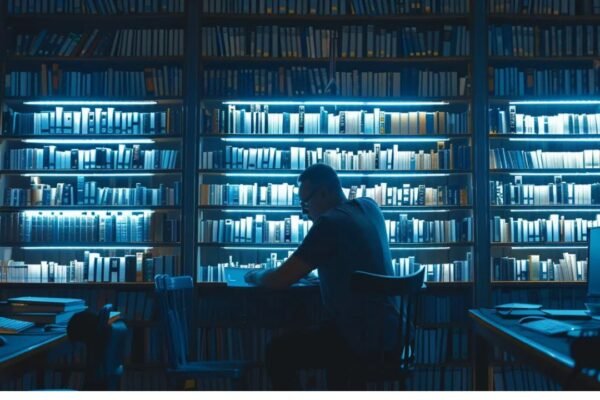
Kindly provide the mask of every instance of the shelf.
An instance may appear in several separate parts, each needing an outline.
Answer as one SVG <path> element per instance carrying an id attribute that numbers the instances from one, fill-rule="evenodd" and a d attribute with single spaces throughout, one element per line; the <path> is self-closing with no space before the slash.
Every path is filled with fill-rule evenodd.
<path id="1" fill-rule="evenodd" d="M 425 290 L 425 295 L 427 292 L 427 290 L 434 290 L 455 289 L 457 290 L 462 289 L 471 289 L 473 286 L 473 282 L 469 281 L 470 282 L 425 282 L 427 287 Z"/>
<path id="2" fill-rule="evenodd" d="M 23 141 L 28 140 L 53 141 L 64 141 L 67 145 L 69 141 L 78 141 L 87 140 L 91 141 L 98 140 L 107 141 L 114 140 L 118 145 L 120 140 L 125 140 L 129 143 L 133 143 L 137 140 L 151 140 L 156 142 L 179 141 L 183 139 L 182 135 L 167 134 L 163 135 L 122 134 L 40 134 L 38 135 L 0 135 L 0 141 Z"/>
<path id="3" fill-rule="evenodd" d="M 390 64 L 394 65 L 419 64 L 431 64 L 435 63 L 444 64 L 466 63 L 470 62 L 470 58 L 466 57 L 420 56 L 411 56 L 413 57 L 380 58 L 376 57 L 366 58 L 355 58 L 345 57 L 347 58 L 336 57 L 335 61 L 337 65 L 370 64 Z M 267 64 L 324 64 L 330 62 L 329 58 L 288 57 L 264 57 L 242 56 L 227 57 L 225 56 L 204 56 L 200 58 L 202 64 L 225 64 L 229 63 L 260 64 L 264 63 Z"/>
<path id="4" fill-rule="evenodd" d="M 57 94 L 54 96 L 40 96 L 6 97 L 2 100 L 8 105 L 23 105 L 24 102 L 29 101 L 48 101 L 68 99 L 74 101 L 90 101 L 97 100 L 109 102 L 112 101 L 156 101 L 157 105 L 150 105 L 150 107 L 154 107 L 162 105 L 181 105 L 184 100 L 182 97 L 174 97 L 170 96 L 160 97 L 138 97 L 118 96 L 114 97 L 104 96 L 98 96 L 96 95 L 87 97 L 77 96 L 70 96 L 66 94 Z"/>
<path id="5" fill-rule="evenodd" d="M 142 243 L 130 242 L 114 242 L 110 243 L 94 242 L 58 242 L 54 243 L 26 242 L 0 242 L 0 246 L 9 247 L 16 247 L 32 249 L 45 249 L 68 250 L 104 249 L 126 250 L 130 249 L 133 250 L 149 248 L 170 248 L 181 247 L 179 242 L 170 243 L 162 242 L 158 243 L 154 242 L 146 242 Z"/>
<path id="6" fill-rule="evenodd" d="M 130 206 L 124 205 L 120 206 L 110 205 L 66 205 L 62 206 L 0 206 L 0 212 L 10 212 L 29 211 L 33 212 L 38 211 L 135 211 L 140 210 L 163 211 L 180 211 L 181 209 L 177 206 L 154 206 L 150 205 L 144 206 Z"/>
<path id="7" fill-rule="evenodd" d="M 295 250 L 301 243 L 206 243 L 200 242 L 197 243 L 198 247 L 213 248 L 236 249 L 248 249 L 259 250 L 278 249 L 283 250 L 290 249 Z M 475 244 L 472 242 L 453 242 L 449 243 L 390 243 L 389 246 L 391 250 L 401 250 L 405 249 L 422 250 L 449 250 L 450 247 L 470 247 Z"/>
<path id="8" fill-rule="evenodd" d="M 500 206 L 491 204 L 490 209 L 496 211 L 530 212 L 596 212 L 600 213 L 600 205 L 596 204 L 589 205 L 502 205 Z"/>
<path id="9" fill-rule="evenodd" d="M 518 23 L 524 23 L 557 24 L 562 25 L 591 23 L 596 24 L 600 23 L 600 15 L 539 15 L 525 14 L 527 15 L 519 14 L 497 14 L 491 13 L 487 15 L 490 22 L 499 22 L 515 24 Z"/>
<path id="10" fill-rule="evenodd" d="M 156 25 L 156 28 L 168 26 L 179 26 L 183 27 L 186 19 L 184 13 L 176 13 L 128 14 L 107 15 L 85 14 L 53 14 L 51 13 L 42 15 L 38 14 L 23 14 L 7 16 L 7 24 L 11 25 L 36 26 L 34 27 L 53 25 L 86 26 L 84 27 L 97 26 L 106 26 L 112 28 L 116 26 L 134 27 L 138 26 Z"/>
<path id="11" fill-rule="evenodd" d="M 600 56 L 489 56 L 488 59 L 490 63 L 508 63 L 512 64 L 517 63 L 570 63 L 594 63 Z M 578 21 L 579 25 L 582 22 Z M 600 22 L 598 19 L 596 23 Z"/>
<path id="12" fill-rule="evenodd" d="M 588 248 L 586 240 L 582 242 L 573 242 L 569 243 L 555 242 L 532 242 L 514 243 L 515 242 L 508 243 L 504 243 L 492 242 L 490 246 L 500 248 L 509 247 L 518 250 L 520 249 L 525 250 L 529 249 L 544 250 L 554 250 L 579 248 L 584 249 Z"/>
<path id="13" fill-rule="evenodd" d="M 489 95 L 488 100 L 489 104 L 499 104 L 506 105 L 510 102 L 533 102 L 531 101 L 540 102 L 563 102 L 567 101 L 575 103 L 568 103 L 562 104 L 558 103 L 554 104 L 545 104 L 548 106 L 571 106 L 569 107 L 578 106 L 598 106 L 598 100 L 592 96 L 577 97 L 570 95 L 573 97 L 565 96 L 537 96 L 527 95 L 519 97 L 520 96 L 499 96 Z M 585 101 L 593 101 L 590 103 L 585 103 Z M 518 106 L 524 106 L 528 104 L 521 104 Z"/>
<path id="14" fill-rule="evenodd" d="M 40 282 L 32 283 L 34 282 L 0 282 L 0 287 L 7 289 L 13 288 L 49 288 L 80 287 L 84 288 L 88 287 L 101 288 L 128 289 L 146 289 L 144 290 L 154 289 L 154 282 L 68 282 L 64 283 L 48 282 L 44 283 Z"/>
<path id="15" fill-rule="evenodd" d="M 370 176 L 375 177 L 404 177 L 408 176 L 431 177 L 462 175 L 470 175 L 472 171 L 438 170 L 427 171 L 381 170 L 350 171 L 338 170 L 337 173 L 340 178 L 351 177 L 366 177 Z M 253 170 L 233 169 L 223 170 L 225 169 L 212 169 L 206 170 L 200 169 L 198 172 L 206 176 L 233 176 L 264 177 L 285 177 L 289 176 L 296 177 L 304 170 L 297 170 L 281 169 L 275 170 L 257 169 Z"/>
<path id="16" fill-rule="evenodd" d="M 63 170 L 51 170 L 48 169 L 44 170 L 0 170 L 0 175 L 14 175 L 37 176 L 82 176 L 127 177 L 163 175 L 175 175 L 183 173 L 181 169 L 161 170 L 154 170 L 132 169 L 133 170 L 113 169 Z"/>
<path id="17" fill-rule="evenodd" d="M 246 95 L 232 95 L 225 97 L 216 97 L 208 96 L 200 99 L 200 103 L 221 103 L 234 100 L 239 101 L 246 101 L 258 104 L 269 101 L 279 101 L 286 102 L 295 100 L 299 101 L 314 102 L 325 101 L 329 102 L 338 100 L 341 101 L 376 102 L 390 103 L 390 101 L 399 102 L 405 101 L 410 102 L 418 101 L 421 102 L 435 102 L 444 101 L 449 103 L 470 105 L 471 96 L 449 97 L 424 97 L 415 95 L 410 97 L 405 95 L 393 98 L 391 101 L 389 97 L 372 97 L 364 96 L 357 98 L 349 98 L 343 97 L 345 100 L 339 100 L 340 96 L 330 95 L 323 95 L 317 96 L 313 95 L 297 96 L 292 95 L 288 96 L 282 95 L 256 95 L 252 96 Z M 440 105 L 433 104 L 428 106 L 420 106 L 423 107 L 440 107 Z"/>
<path id="18" fill-rule="evenodd" d="M 292 143 L 301 142 L 313 142 L 317 143 L 322 142 L 416 142 L 432 142 L 452 140 L 465 140 L 473 138 L 468 134 L 445 135 L 391 134 L 300 134 L 205 134 L 200 136 L 201 139 L 219 139 L 225 141 L 236 142 L 288 142 Z"/>
<path id="19" fill-rule="evenodd" d="M 570 141 L 576 142 L 581 141 L 581 142 L 590 141 L 600 141 L 600 134 L 490 134 L 488 139 L 495 140 L 524 141 L 531 141 L 548 142 L 557 141 L 562 143 Z"/>
<path id="20" fill-rule="evenodd" d="M 564 169 L 490 169 L 489 172 L 491 174 L 501 174 L 524 175 L 524 176 L 529 175 L 549 176 L 558 175 L 575 175 L 579 176 L 584 175 L 589 175 L 600 176 L 600 168 L 590 168 L 586 169 L 576 168 L 566 168 Z"/>
<path id="21" fill-rule="evenodd" d="M 523 286 L 530 286 L 534 287 L 545 286 L 550 286 L 554 287 L 559 286 L 586 286 L 588 282 L 582 281 L 491 281 L 492 286 L 502 287 Z"/>
<path id="22" fill-rule="evenodd" d="M 309 15 L 299 15 L 289 14 L 285 15 L 271 14 L 210 14 L 204 13 L 200 15 L 200 23 L 259 23 L 264 24 L 267 17 L 270 24 L 289 22 L 300 23 L 338 23 L 342 24 L 357 23 L 368 23 L 372 24 L 383 23 L 402 23 L 419 24 L 423 23 L 430 24 L 438 23 L 442 24 L 455 23 L 468 23 L 470 19 L 469 15 L 461 14 L 431 15 L 416 15 L 412 14 L 394 15 L 333 15 L 329 16 Z"/>
<path id="23" fill-rule="evenodd" d="M 67 56 L 49 56 L 45 57 L 27 56 L 9 56 L 5 59 L 7 64 L 29 64 L 60 63 L 64 64 L 71 63 L 85 63 L 87 67 L 96 64 L 121 65 L 126 64 L 142 64 L 147 66 L 179 63 L 183 64 L 185 60 L 185 56 L 117 56 L 112 57 L 108 56 L 87 57 Z"/>
<path id="24" fill-rule="evenodd" d="M 247 212 L 251 213 L 262 212 L 297 213 L 301 213 L 300 205 L 283 206 L 261 205 L 256 206 L 228 205 L 199 205 L 198 209 L 202 211 L 241 212 Z M 442 206 L 380 206 L 380 208 L 383 213 L 390 212 L 438 212 L 461 211 L 467 211 L 473 208 L 470 206 L 462 206 L 450 205 L 446 206 L 440 205 Z"/>

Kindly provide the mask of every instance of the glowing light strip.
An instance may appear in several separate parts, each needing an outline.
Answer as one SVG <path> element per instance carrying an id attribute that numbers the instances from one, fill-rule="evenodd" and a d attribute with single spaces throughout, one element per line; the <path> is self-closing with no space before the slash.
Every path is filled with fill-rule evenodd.
<path id="1" fill-rule="evenodd" d="M 566 100 L 533 100 L 513 101 L 509 101 L 509 104 L 514 105 L 589 105 L 600 104 L 600 100 L 570 100 L 564 99 Z"/>
<path id="2" fill-rule="evenodd" d="M 159 103 L 154 100 L 141 100 L 121 101 L 117 100 L 113 101 L 99 100 L 60 100 L 46 100 L 26 101 L 22 104 L 29 105 L 51 105 L 74 106 L 97 105 L 111 105 L 124 106 L 155 105 Z"/>
<path id="3" fill-rule="evenodd" d="M 95 209 L 95 210 L 40 210 L 37 211 L 33 210 L 28 210 L 20 211 L 25 215 L 44 215 L 67 216 L 81 216 L 82 213 L 90 213 L 97 214 L 104 213 L 113 215 L 118 214 L 124 214 L 126 215 L 136 213 L 141 213 L 150 214 L 154 213 L 154 210 L 144 209 L 146 210 L 99 210 Z"/>
<path id="4" fill-rule="evenodd" d="M 565 137 L 555 138 L 557 137 L 549 138 L 532 137 L 528 138 L 525 137 L 521 138 L 509 138 L 509 141 L 518 142 L 537 142 L 541 141 L 546 142 L 559 142 L 557 141 L 564 142 L 596 142 L 600 140 L 600 134 L 597 138 L 586 138 L 588 137 L 582 138 Z"/>
<path id="5" fill-rule="evenodd" d="M 421 142 L 419 143 L 428 142 L 438 142 L 443 141 L 445 142 L 451 140 L 448 138 L 420 138 L 416 136 L 413 138 L 408 138 L 404 137 L 400 138 L 392 138 L 388 137 L 382 138 L 378 137 L 362 138 L 345 138 L 343 137 L 329 138 L 266 138 L 262 137 L 258 138 L 222 138 L 223 141 L 228 142 L 238 142 L 242 143 L 246 142 L 257 142 L 264 143 L 262 142 L 279 143 L 337 143 L 341 142 L 348 143 L 373 142 L 392 143 Z"/>
<path id="6" fill-rule="evenodd" d="M 225 101 L 221 104 L 230 105 L 255 105 L 257 104 L 282 106 L 289 105 L 308 105 L 323 106 L 327 105 L 366 106 L 424 106 L 447 105 L 450 103 L 443 101 L 354 101 L 350 100 L 346 101 L 342 100 L 303 101 L 273 101 L 265 100 L 267 101 L 254 100 L 250 101 L 246 100 L 236 100 L 234 101 Z"/>
<path id="7" fill-rule="evenodd" d="M 528 209 L 510 209 L 510 212 L 523 212 L 527 213 L 536 212 L 596 212 L 600 213 L 600 208 L 592 209 L 594 208 L 557 208 L 553 209 L 545 208 L 532 208 Z"/>
<path id="8" fill-rule="evenodd" d="M 446 177 L 450 175 L 449 173 L 425 173 L 421 174 L 409 173 L 404 173 L 400 171 L 396 173 L 350 173 L 339 171 L 337 173 L 340 178 L 365 178 L 370 177 L 374 178 L 415 177 Z M 250 178 L 259 177 L 297 177 L 303 172 L 299 170 L 298 173 L 270 173 L 252 172 L 224 173 L 224 176 L 229 177 L 246 177 Z"/>
<path id="9" fill-rule="evenodd" d="M 91 243 L 85 246 L 42 246 L 38 247 L 26 246 L 19 247 L 24 250 L 88 250 L 92 248 L 94 249 L 115 250 L 149 250 L 154 247 L 148 246 L 108 246 L 96 245 L 95 243 Z"/>
<path id="10" fill-rule="evenodd" d="M 238 247 L 230 246 L 225 246 L 221 248 L 224 250 L 262 250 L 266 251 L 289 250 L 294 250 L 301 244 L 299 243 L 294 246 L 277 247 L 259 246 L 242 246 Z M 416 251 L 447 250 L 450 250 L 450 247 L 392 247 L 393 245 L 391 243 L 390 248 L 391 251 L 401 251 L 405 250 Z M 202 244 L 200 242 L 200 247 Z"/>
<path id="11" fill-rule="evenodd" d="M 514 176 L 600 176 L 600 172 L 568 172 L 566 169 L 565 171 L 553 172 L 510 172 L 509 175 Z M 502 172 L 501 170 L 497 170 L 495 171 Z"/>
<path id="12" fill-rule="evenodd" d="M 218 209 L 204 208 L 200 207 L 202 211 L 211 210 L 220 210 L 226 213 L 292 213 L 296 214 L 301 213 L 300 207 L 298 204 L 297 208 L 284 208 L 280 209 L 254 208 L 226 209 Z M 415 209 L 405 208 L 389 209 L 384 207 L 380 208 L 383 213 L 396 213 L 400 212 L 407 213 L 415 213 L 419 212 L 428 213 L 446 213 L 453 210 L 447 209 Z M 600 212 L 600 208 L 598 211 Z"/>
<path id="13" fill-rule="evenodd" d="M 407 250 L 414 251 L 422 251 L 441 250 L 450 250 L 450 247 L 447 246 L 443 247 L 392 247 L 390 244 L 390 250 L 393 251 L 403 251 Z"/>
<path id="14" fill-rule="evenodd" d="M 113 138 L 115 139 L 24 139 L 23 142 L 28 143 L 53 144 L 115 144 L 113 145 L 122 144 L 151 144 L 156 142 L 152 139 L 143 138 L 141 139 L 133 139 L 129 138 L 125 139 Z"/>
<path id="15" fill-rule="evenodd" d="M 35 173 L 26 173 L 21 176 L 28 177 L 60 177 L 79 176 L 83 175 L 88 176 L 114 177 L 137 177 L 154 176 L 154 173 L 130 173 L 126 172 L 120 173 L 113 173 L 91 172 L 87 172 L 87 170 L 77 172 L 73 173 L 47 173 L 43 172 Z"/>
<path id="16" fill-rule="evenodd" d="M 513 250 L 541 250 L 554 249 L 558 250 L 563 249 L 586 249 L 589 247 L 585 246 L 562 246 L 558 245 L 560 246 L 511 246 L 512 251 Z"/>

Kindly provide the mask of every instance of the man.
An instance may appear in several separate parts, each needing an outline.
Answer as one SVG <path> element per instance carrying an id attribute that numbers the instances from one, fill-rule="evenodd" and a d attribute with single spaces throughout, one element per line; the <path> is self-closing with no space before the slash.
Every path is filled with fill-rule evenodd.
<path id="1" fill-rule="evenodd" d="M 270 343 L 266 356 L 266 364 L 275 390 L 299 390 L 298 369 L 323 366 L 328 372 L 328 385 L 330 389 L 343 389 L 344 368 L 371 354 L 394 349 L 397 332 L 397 313 L 393 298 L 383 296 L 367 297 L 351 292 L 351 274 L 357 270 L 392 276 L 391 258 L 383 216 L 376 203 L 371 198 L 361 198 L 348 201 L 343 192 L 339 178 L 332 168 L 324 164 L 316 164 L 306 169 L 299 177 L 299 195 L 303 212 L 307 214 L 314 224 L 297 250 L 277 269 L 253 271 L 246 274 L 246 281 L 270 288 L 284 288 L 299 280 L 312 270 L 318 268 L 322 299 L 331 321 L 315 328 L 308 328 L 276 338 Z"/>

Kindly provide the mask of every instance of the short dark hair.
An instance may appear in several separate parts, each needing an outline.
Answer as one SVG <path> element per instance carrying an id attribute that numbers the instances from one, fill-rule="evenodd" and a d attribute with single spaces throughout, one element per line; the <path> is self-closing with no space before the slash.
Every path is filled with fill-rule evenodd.
<path id="1" fill-rule="evenodd" d="M 309 182 L 316 187 L 325 187 L 328 191 L 337 193 L 342 191 L 341 183 L 338 176 L 333 168 L 328 165 L 321 163 L 310 165 L 299 177 L 298 180 L 299 183 Z"/>

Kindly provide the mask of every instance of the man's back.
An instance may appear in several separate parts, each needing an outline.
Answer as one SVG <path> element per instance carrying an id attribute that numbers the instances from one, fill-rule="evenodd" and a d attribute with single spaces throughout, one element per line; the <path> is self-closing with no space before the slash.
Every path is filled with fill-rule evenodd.
<path id="1" fill-rule="evenodd" d="M 376 203 L 368 197 L 347 201 L 323 214 L 316 222 L 295 255 L 314 266 L 318 267 L 323 303 L 354 351 L 373 351 L 392 348 L 397 328 L 397 315 L 393 299 L 388 297 L 367 297 L 352 293 L 350 283 L 352 273 L 357 270 L 387 275 L 392 275 L 391 259 L 384 219 Z"/>

